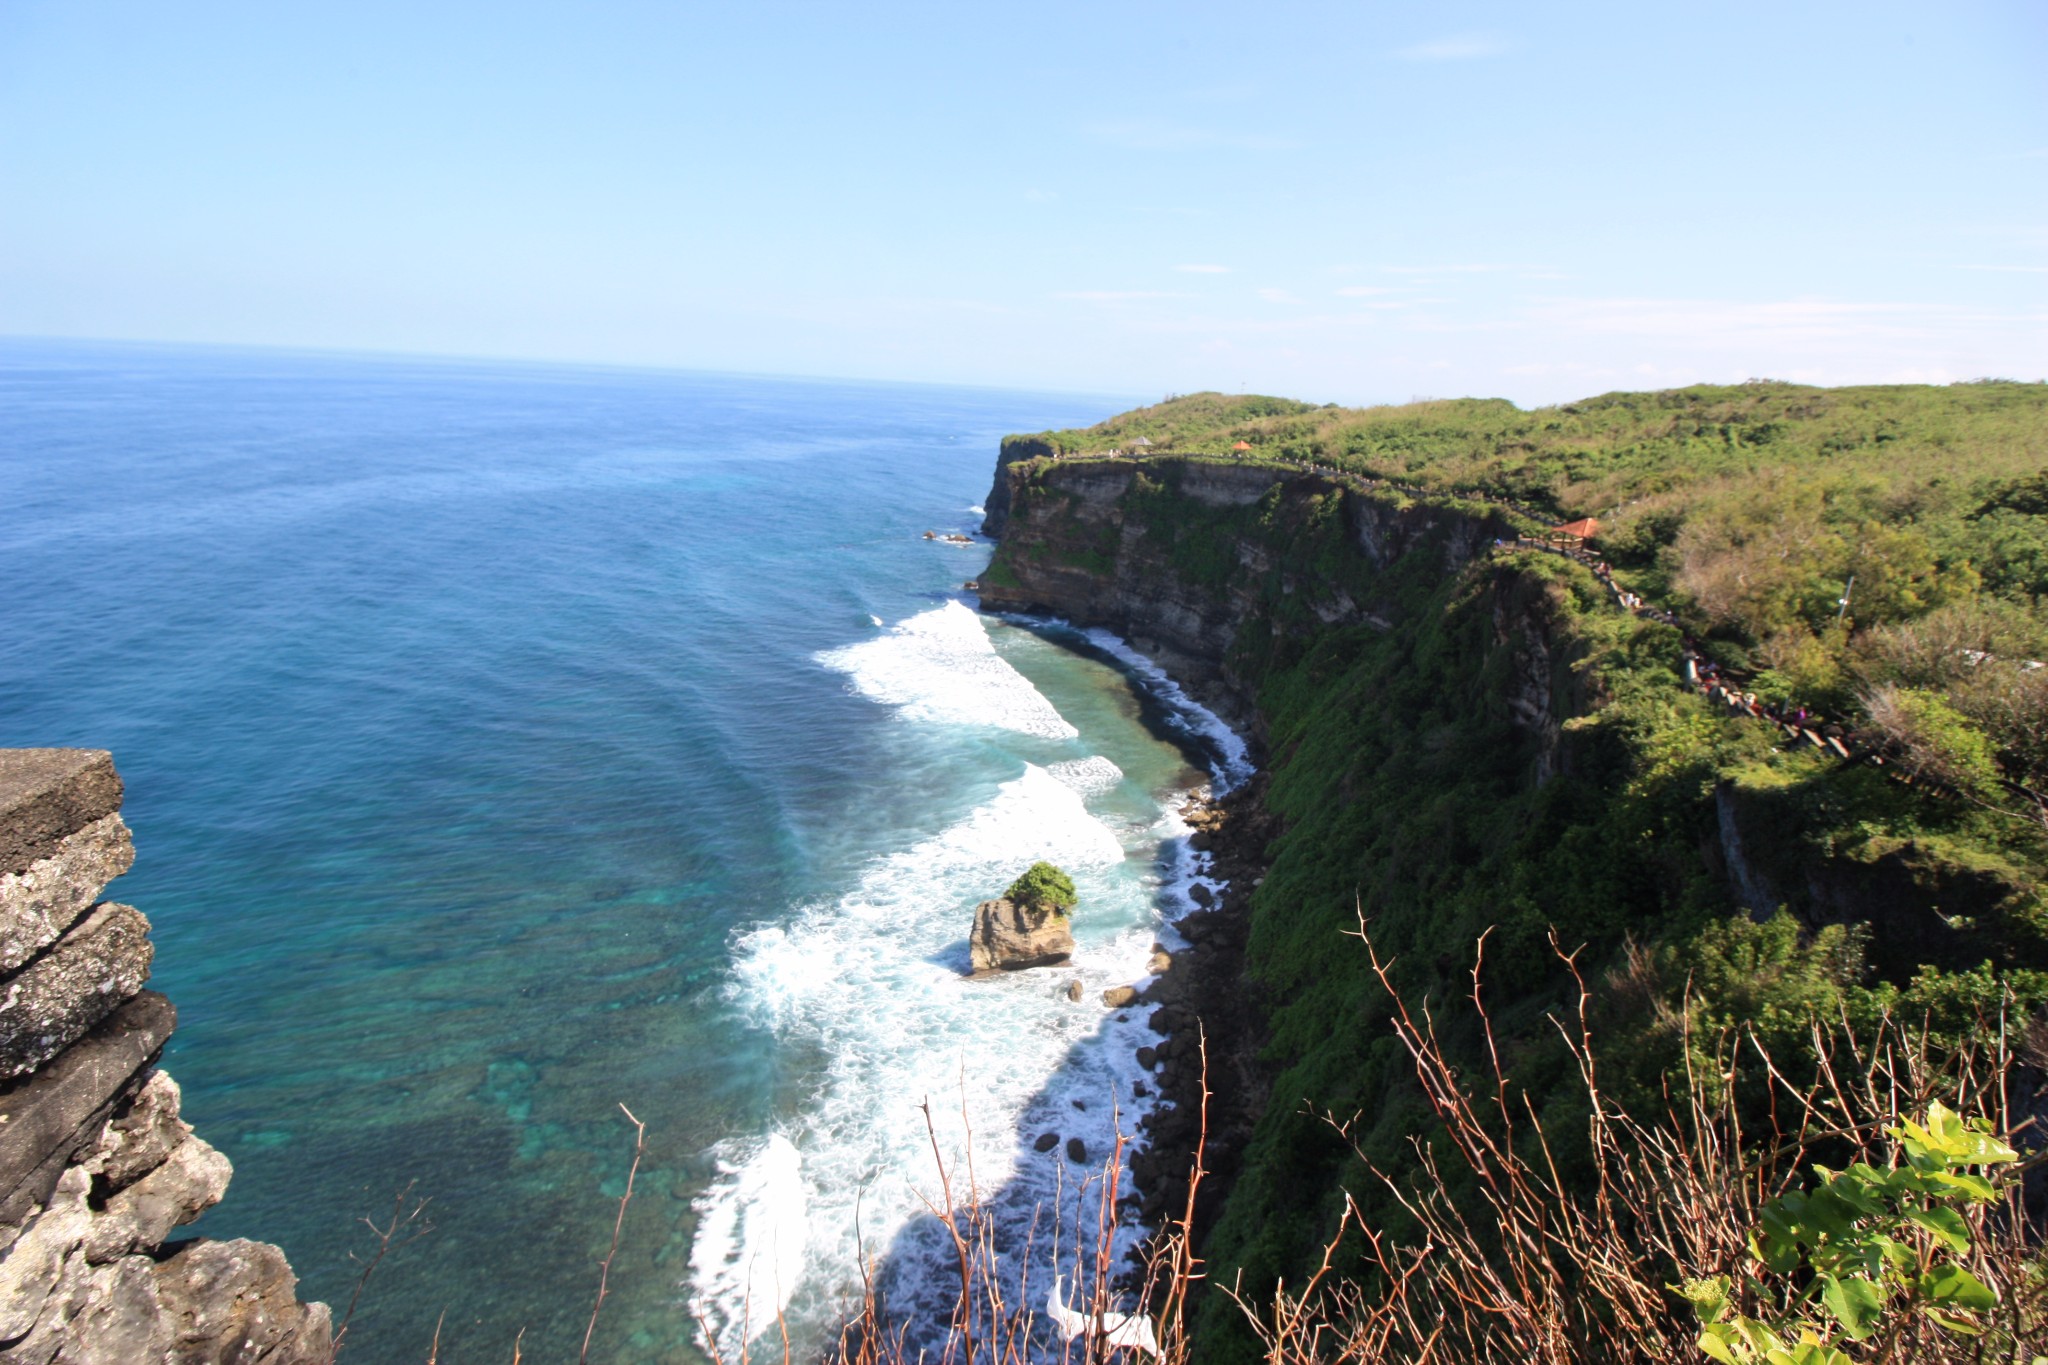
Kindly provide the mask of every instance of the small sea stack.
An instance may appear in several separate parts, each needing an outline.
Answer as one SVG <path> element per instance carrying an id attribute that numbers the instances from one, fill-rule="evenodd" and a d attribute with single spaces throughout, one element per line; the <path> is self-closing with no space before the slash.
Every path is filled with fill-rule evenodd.
<path id="1" fill-rule="evenodd" d="M 976 908 L 974 928 L 970 940 L 970 960 L 975 974 L 1058 965 L 1070 960 L 1075 945 L 1066 916 L 1056 911 L 1023 906 L 1004 897 L 979 903 Z"/>
<path id="2" fill-rule="evenodd" d="M 970 962 L 974 975 L 1062 964 L 1070 960 L 1075 946 L 1067 913 L 1078 901 L 1070 876 L 1052 864 L 1040 861 L 1015 880 L 1001 897 L 977 904 L 970 942 Z"/>

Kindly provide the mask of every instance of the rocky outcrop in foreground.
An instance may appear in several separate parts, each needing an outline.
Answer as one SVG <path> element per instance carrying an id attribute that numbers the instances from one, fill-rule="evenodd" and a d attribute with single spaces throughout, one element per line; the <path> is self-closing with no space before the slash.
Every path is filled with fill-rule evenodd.
<path id="1" fill-rule="evenodd" d="M 119 812 L 123 789 L 109 755 L 99 750 L 0 750 L 0 1365 L 197 1365 L 325 1365 L 333 1359 L 329 1309 L 296 1301 L 296 1279 L 280 1250 L 251 1241 L 165 1240 L 223 1198 L 232 1165 L 179 1118 L 179 1087 L 155 1064 L 176 1020 L 166 998 L 144 989 L 153 956 L 148 920 L 133 907 L 98 901 L 104 885 L 133 864 L 134 846 Z"/>
<path id="2" fill-rule="evenodd" d="M 970 939 L 970 961 L 975 974 L 1054 965 L 1068 961 L 1075 948 L 1067 917 L 1054 909 L 1024 906 L 1005 898 L 981 902 L 976 909 L 974 926 Z"/>

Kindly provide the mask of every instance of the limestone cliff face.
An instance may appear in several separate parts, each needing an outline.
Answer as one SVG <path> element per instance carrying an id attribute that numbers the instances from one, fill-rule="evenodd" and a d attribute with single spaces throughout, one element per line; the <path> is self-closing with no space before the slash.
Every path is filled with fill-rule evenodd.
<path id="1" fill-rule="evenodd" d="M 0 1365 L 153 1365 L 157 1362 L 233 1362 L 243 1365 L 324 1365 L 334 1357 L 328 1308 L 296 1301 L 296 1280 L 278 1248 L 248 1241 L 166 1241 L 172 1232 L 221 1200 L 232 1173 L 229 1161 L 182 1122 L 178 1086 L 155 1064 L 176 1020 L 170 1001 L 144 989 L 152 957 L 148 921 L 135 908 L 98 901 L 104 885 L 133 864 L 133 844 L 119 813 L 123 788 L 108 754 L 84 749 L 0 750 Z"/>
<path id="2" fill-rule="evenodd" d="M 1010 486 L 1004 472 L 1012 463 L 1040 458 L 1052 458 L 1055 453 L 1053 446 L 1039 437 L 1011 436 L 1003 440 L 999 449 L 997 475 L 990 494 L 985 501 L 983 533 L 993 537 L 1000 537 L 1006 528 L 1010 507 Z"/>
<path id="3" fill-rule="evenodd" d="M 1827 856 L 1799 835 L 1814 822 L 1803 793 L 1792 789 L 1752 787 L 1724 779 L 1714 792 L 1715 838 L 1703 852 L 1728 885 L 1733 900 L 1759 921 L 1785 909 L 1813 930 L 1829 924 L 1868 925 L 1867 957 L 1891 979 L 1903 978 L 1927 963 L 1964 971 L 1988 960 L 2005 969 L 2030 966 L 1994 928 L 2007 913 L 2022 913 L 2033 892 L 2006 869 L 1961 865 L 1913 839 L 1857 857 Z"/>
<path id="4" fill-rule="evenodd" d="M 1007 441 L 988 504 L 1002 544 L 978 588 L 988 610 L 1046 613 L 1118 632 L 1157 660 L 1195 694 L 1239 725 L 1255 725 L 1254 690 L 1261 665 L 1330 627 L 1389 628 L 1397 616 L 1403 575 L 1453 575 L 1511 527 L 1488 509 L 1416 500 L 1396 491 L 1368 488 L 1318 471 L 1194 458 L 1098 459 L 1020 457 Z M 1555 727 L 1545 680 L 1533 690 L 1529 723 Z M 1551 660 L 1538 641 L 1526 651 L 1541 672 Z M 1503 616 L 1503 631 L 1523 630 L 1529 623 Z"/>

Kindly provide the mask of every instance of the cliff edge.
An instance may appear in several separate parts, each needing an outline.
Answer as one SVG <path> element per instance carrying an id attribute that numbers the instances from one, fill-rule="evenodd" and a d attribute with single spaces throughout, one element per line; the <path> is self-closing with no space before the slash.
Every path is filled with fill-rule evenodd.
<path id="1" fill-rule="evenodd" d="M 133 865 L 134 844 L 119 812 L 124 788 L 108 753 L 82 749 L 0 749 L 0 1134 L 0 1364 L 132 1365 L 231 1361 L 241 1365 L 325 1365 L 334 1358 L 328 1307 L 297 1302 L 295 1276 L 277 1247 L 248 1241 L 170 1240 L 172 1232 L 221 1200 L 232 1173 L 230 1162 L 181 1120 L 179 1087 L 157 1064 L 177 1018 L 170 1001 L 144 988 L 153 955 L 147 919 L 134 907 L 99 900 L 105 885 Z"/>
<path id="2" fill-rule="evenodd" d="M 1054 614 L 1084 626 L 1104 626 L 1127 638 L 1238 727 L 1259 730 L 1256 683 L 1275 663 L 1293 657 L 1323 630 L 1350 627 L 1389 628 L 1407 579 L 1386 572 L 1418 556 L 1422 572 L 1437 579 L 1454 574 L 1496 539 L 1516 534 L 1505 514 L 1482 505 L 1418 500 L 1394 489 L 1374 490 L 1324 471 L 1212 457 L 1057 458 L 1043 439 L 1013 437 L 1004 441 L 989 499 L 989 531 L 1002 546 L 977 586 L 985 610 Z"/>

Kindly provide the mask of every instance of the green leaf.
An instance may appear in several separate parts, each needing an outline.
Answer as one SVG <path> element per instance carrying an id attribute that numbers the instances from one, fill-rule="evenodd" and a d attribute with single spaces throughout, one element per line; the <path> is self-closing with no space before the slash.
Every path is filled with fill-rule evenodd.
<path id="1" fill-rule="evenodd" d="M 1823 1274 L 1820 1278 L 1822 1289 L 1821 1297 L 1823 1304 L 1852 1340 L 1860 1340 L 1871 1334 L 1882 1312 L 1885 1297 L 1879 1286 L 1860 1276 L 1838 1277 Z"/>
<path id="2" fill-rule="evenodd" d="M 1981 1335 L 1984 1329 L 1974 1322 L 1950 1316 L 1932 1308 L 1924 1309 L 1926 1317 L 1948 1331 L 1971 1336 Z"/>
<path id="3" fill-rule="evenodd" d="M 1796 1196 L 1788 1195 L 1766 1206 L 1762 1213 L 1758 1232 L 1752 1239 L 1752 1250 L 1770 1271 L 1777 1274 L 1787 1274 L 1797 1269 L 1802 1261 L 1798 1246 L 1799 1236 L 1792 1211 L 1783 1206 Z"/>
<path id="4" fill-rule="evenodd" d="M 1732 1338 L 1734 1329 L 1709 1326 L 1702 1331 L 1697 1341 L 1698 1348 L 1713 1360 L 1725 1365 L 1742 1365 L 1742 1360 L 1731 1349 L 1723 1333 Z"/>
<path id="5" fill-rule="evenodd" d="M 2010 1146 L 1991 1135 L 1988 1119 L 1965 1120 L 1936 1100 L 1930 1105 L 1924 1126 L 1905 1119 L 1893 1132 L 1912 1157 L 1937 1160 L 1949 1166 L 1999 1164 L 2016 1160 L 2018 1155 Z"/>
<path id="6" fill-rule="evenodd" d="M 1921 1294 L 1934 1303 L 1949 1308 L 1970 1311 L 1986 1311 L 1996 1306 L 1998 1301 L 1996 1293 L 1965 1269 L 1955 1264 L 1935 1267 L 1920 1278 L 1919 1287 Z"/>
<path id="7" fill-rule="evenodd" d="M 1955 1253 L 1966 1255 L 1970 1248 L 1968 1228 L 1960 1213 L 1951 1208 L 1938 1207 L 1923 1209 L 1907 1209 L 1906 1215 L 1912 1222 L 1931 1233 Z"/>
<path id="8" fill-rule="evenodd" d="M 1817 1338 L 1803 1341 L 1792 1356 L 1793 1365 L 1854 1365 L 1849 1357 Z"/>

